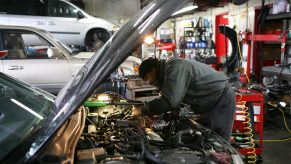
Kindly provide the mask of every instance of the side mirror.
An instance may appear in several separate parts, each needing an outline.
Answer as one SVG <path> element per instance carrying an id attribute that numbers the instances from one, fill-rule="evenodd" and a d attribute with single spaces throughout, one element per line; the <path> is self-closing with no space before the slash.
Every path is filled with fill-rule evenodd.
<path id="1" fill-rule="evenodd" d="M 80 51 L 81 53 L 80 49 L 77 48 L 72 45 L 72 46 L 69 47 L 72 53 L 74 54 L 78 54 Z"/>
<path id="2" fill-rule="evenodd" d="M 77 13 L 77 18 L 80 19 L 84 18 L 85 17 L 82 12 L 78 10 Z"/>
<path id="3" fill-rule="evenodd" d="M 64 58 L 61 52 L 58 48 L 51 47 L 47 49 L 47 52 L 48 58 Z"/>

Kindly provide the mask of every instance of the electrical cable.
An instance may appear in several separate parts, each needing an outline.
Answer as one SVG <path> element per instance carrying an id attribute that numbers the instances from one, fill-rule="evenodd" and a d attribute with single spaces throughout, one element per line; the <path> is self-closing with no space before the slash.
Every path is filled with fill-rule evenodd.
<path id="1" fill-rule="evenodd" d="M 287 123 L 285 115 L 283 111 L 279 106 L 269 103 L 267 104 L 271 106 L 272 106 L 276 109 L 280 111 L 282 114 L 283 119 L 284 123 L 285 126 L 287 131 L 290 133 L 291 133 L 291 131 Z"/>
<path id="2" fill-rule="evenodd" d="M 282 114 L 285 126 L 288 132 L 291 133 L 290 127 L 289 129 L 285 116 L 285 115 L 282 109 L 281 109 L 275 105 L 273 104 L 268 103 L 268 105 L 270 105 L 274 107 L 279 110 Z M 291 141 L 291 136 L 290 138 L 282 139 L 268 139 L 262 141 L 264 142 L 282 142 Z M 256 142 L 260 140 L 255 140 Z"/>
<path id="3" fill-rule="evenodd" d="M 238 101 L 239 103 L 242 99 L 242 97 L 243 95 L 238 92 L 237 92 L 240 97 Z"/>
<path id="4" fill-rule="evenodd" d="M 285 116 L 285 115 L 282 109 L 280 108 L 278 108 L 277 107 L 278 111 L 279 109 L 282 114 L 285 126 L 288 132 L 291 133 L 291 131 L 288 126 Z"/>
<path id="5" fill-rule="evenodd" d="M 288 139 L 271 139 L 263 140 L 263 142 L 282 142 L 291 141 L 291 138 L 286 138 Z M 257 142 L 258 141 L 260 140 L 253 140 Z"/>
<path id="6" fill-rule="evenodd" d="M 250 122 L 251 121 L 250 116 L 249 110 L 247 106 L 246 108 L 246 101 L 241 101 L 237 102 L 237 107 L 241 108 L 244 115 L 243 114 L 245 121 L 242 123 L 247 125 L 243 128 L 247 130 L 242 133 L 246 135 L 246 137 L 242 138 L 248 141 L 245 143 L 249 145 L 250 146 L 245 149 L 247 149 L 246 154 L 247 152 L 247 159 L 248 159 L 247 163 L 256 163 L 257 159 L 256 158 L 255 145 L 253 137 L 253 132 L 251 126 L 252 126 Z"/>
<path id="7" fill-rule="evenodd" d="M 238 34 L 236 34 L 237 41 L 239 54 L 240 56 L 240 61 L 242 64 L 242 57 L 243 59 L 242 54 L 240 44 L 238 36 Z M 248 75 L 246 73 L 247 82 L 250 82 Z"/>

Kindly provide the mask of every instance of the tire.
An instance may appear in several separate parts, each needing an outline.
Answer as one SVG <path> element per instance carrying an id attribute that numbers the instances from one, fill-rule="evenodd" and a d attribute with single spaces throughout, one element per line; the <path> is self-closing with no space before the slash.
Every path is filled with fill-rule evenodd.
<path id="1" fill-rule="evenodd" d="M 99 50 L 108 40 L 111 36 L 111 33 L 103 29 L 100 29 L 96 30 L 88 32 L 88 33 L 85 40 L 85 51 L 94 52 Z"/>

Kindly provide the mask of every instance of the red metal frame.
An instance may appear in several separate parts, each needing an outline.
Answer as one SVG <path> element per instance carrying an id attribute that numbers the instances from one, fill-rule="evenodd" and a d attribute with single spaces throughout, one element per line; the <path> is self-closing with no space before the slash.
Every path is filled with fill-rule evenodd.
<path id="1" fill-rule="evenodd" d="M 280 37 L 280 35 L 271 34 L 267 34 L 263 35 L 265 34 L 259 35 L 260 34 L 254 35 L 252 35 L 249 33 L 247 34 L 245 39 L 248 41 L 271 41 L 285 43 L 286 41 L 286 37 L 285 35 Z"/>
<path id="2" fill-rule="evenodd" d="M 225 35 L 219 32 L 219 26 L 223 24 L 224 25 L 228 25 L 229 23 L 229 22 L 228 18 L 225 18 L 223 17 L 228 15 L 228 12 L 224 12 L 226 13 L 221 13 L 217 15 L 216 14 L 215 23 L 215 36 L 216 52 L 217 62 L 219 63 L 223 62 L 221 60 L 221 58 L 226 56 L 227 54 L 228 44 L 228 40 Z"/>
<path id="3" fill-rule="evenodd" d="M 281 43 L 281 64 L 285 63 L 284 62 L 284 55 L 286 46 L 286 41 L 287 37 L 285 33 L 281 34 L 282 35 L 270 34 L 261 34 L 263 35 L 258 34 L 254 35 L 250 33 L 245 33 L 243 37 L 244 37 L 243 41 L 242 41 L 243 43 L 248 45 L 248 55 L 247 64 L 246 73 L 248 77 L 250 77 L 251 57 L 251 46 L 252 46 L 251 42 L 262 42 L 260 41 L 276 42 Z M 253 63 L 253 69 L 255 66 L 253 61 Z"/>
<path id="4" fill-rule="evenodd" d="M 261 154 L 263 149 L 263 131 L 264 107 L 264 99 L 263 94 L 260 93 L 252 90 L 242 89 L 240 89 L 240 90 L 236 92 L 236 101 L 239 102 L 243 101 L 246 102 L 253 102 L 258 103 L 260 107 L 259 122 L 259 146 L 258 144 L 256 148 L 255 146 L 255 153 L 257 154 Z M 247 155 L 247 151 L 248 152 L 252 149 L 246 148 L 242 149 L 239 149 L 240 153 L 244 155 Z"/>

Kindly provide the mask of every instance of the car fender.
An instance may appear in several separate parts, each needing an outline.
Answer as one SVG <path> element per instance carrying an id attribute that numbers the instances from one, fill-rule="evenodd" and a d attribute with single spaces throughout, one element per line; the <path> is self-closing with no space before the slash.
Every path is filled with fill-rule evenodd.
<path id="1" fill-rule="evenodd" d="M 87 23 L 87 25 L 85 29 L 84 30 L 84 39 L 85 37 L 90 30 L 95 29 L 104 29 L 110 32 L 110 31 L 114 31 L 114 27 L 117 26 L 105 20 L 100 18 L 96 18 L 91 16 L 88 16 L 82 20 L 85 23 Z"/>

